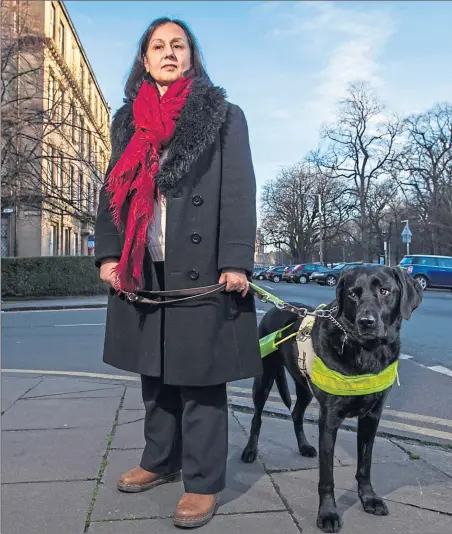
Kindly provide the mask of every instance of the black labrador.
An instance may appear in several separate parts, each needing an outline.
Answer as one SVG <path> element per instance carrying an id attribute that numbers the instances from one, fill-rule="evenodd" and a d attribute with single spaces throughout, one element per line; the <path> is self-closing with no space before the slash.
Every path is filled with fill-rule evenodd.
<path id="1" fill-rule="evenodd" d="M 264 373 L 255 379 L 253 389 L 254 414 L 249 441 L 242 454 L 242 460 L 247 463 L 253 462 L 257 455 L 262 412 L 275 381 L 285 405 L 290 409 L 291 399 L 285 373 L 285 367 L 295 380 L 297 400 L 292 415 L 299 450 L 302 456 L 315 457 L 318 453 L 308 442 L 303 429 L 304 414 L 314 394 L 320 405 L 319 422 L 319 439 L 320 467 L 318 491 L 320 499 L 317 526 L 325 532 L 339 532 L 342 525 L 335 503 L 333 471 L 334 449 L 338 429 L 345 418 L 358 417 L 357 442 L 358 459 L 356 476 L 359 496 L 365 511 L 375 515 L 387 515 L 389 511 L 383 500 L 374 493 L 370 478 L 373 446 L 379 422 L 390 388 L 382 392 L 358 396 L 337 396 L 327 393 L 308 383 L 299 368 L 297 343 L 292 339 L 279 345 L 277 351 L 263 359 Z M 400 331 L 403 318 L 407 321 L 422 301 L 422 287 L 401 269 L 375 265 L 350 268 L 339 280 L 336 291 L 336 300 L 327 308 L 338 307 L 335 315 L 340 327 L 328 318 L 317 318 L 312 330 L 312 341 L 315 353 L 329 368 L 344 375 L 377 374 L 398 359 L 400 352 Z M 301 321 L 299 317 L 291 313 L 273 308 L 264 317 L 258 330 L 261 338 L 295 321 L 294 325 L 286 331 L 285 336 L 298 331 Z M 306 307 L 312 311 L 312 307 L 293 302 L 294 306 Z"/>

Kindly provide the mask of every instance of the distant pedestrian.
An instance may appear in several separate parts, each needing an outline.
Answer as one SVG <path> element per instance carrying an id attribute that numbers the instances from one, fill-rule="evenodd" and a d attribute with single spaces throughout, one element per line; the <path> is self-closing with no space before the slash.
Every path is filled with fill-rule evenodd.
<path id="1" fill-rule="evenodd" d="M 252 274 L 256 226 L 256 187 L 245 116 L 239 107 L 228 102 L 222 89 L 213 85 L 206 74 L 194 36 L 183 22 L 163 18 L 153 22 L 143 36 L 125 88 L 125 104 L 116 112 L 111 129 L 112 154 L 105 185 L 101 192 L 96 224 L 96 263 L 100 270 L 100 277 L 113 287 L 109 298 L 103 361 L 118 368 L 140 374 L 145 412 L 144 434 L 146 444 L 140 465 L 120 477 L 118 489 L 128 492 L 140 492 L 177 479 L 181 469 L 186 492 L 176 510 L 174 522 L 177 526 L 196 527 L 207 523 L 214 514 L 219 494 L 225 487 L 228 441 L 228 417 L 226 383 L 261 374 L 261 367 L 254 300 L 248 289 L 248 279 Z M 213 285 L 226 282 L 226 291 L 179 303 L 155 306 L 131 303 L 123 294 L 141 288 L 154 291 L 192 289 Z"/>

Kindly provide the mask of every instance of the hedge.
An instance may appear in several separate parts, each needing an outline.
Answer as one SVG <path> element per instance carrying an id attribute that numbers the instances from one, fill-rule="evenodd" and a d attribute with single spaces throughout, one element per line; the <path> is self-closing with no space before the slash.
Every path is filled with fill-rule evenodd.
<path id="1" fill-rule="evenodd" d="M 94 264 L 94 258 L 89 256 L 65 257 L 39 257 L 17 258 L 2 258 L 1 289 L 2 298 L 28 298 L 87 295 L 100 295 L 107 294 L 108 288 L 99 278 L 99 271 Z"/>

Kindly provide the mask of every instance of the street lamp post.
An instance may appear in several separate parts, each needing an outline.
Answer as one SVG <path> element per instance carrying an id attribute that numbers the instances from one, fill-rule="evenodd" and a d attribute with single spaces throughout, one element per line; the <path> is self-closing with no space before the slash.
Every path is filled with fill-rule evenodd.
<path id="1" fill-rule="evenodd" d="M 324 261 L 323 240 L 323 219 L 322 202 L 321 195 L 319 194 L 317 195 L 318 199 L 319 219 L 319 248 L 320 262 L 323 266 L 324 265 Z"/>

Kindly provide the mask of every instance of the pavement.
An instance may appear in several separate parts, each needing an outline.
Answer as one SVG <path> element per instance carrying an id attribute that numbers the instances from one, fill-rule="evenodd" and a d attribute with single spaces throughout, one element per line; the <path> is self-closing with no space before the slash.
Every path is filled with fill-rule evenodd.
<path id="1" fill-rule="evenodd" d="M 143 448 L 143 409 L 138 381 L 19 373 L 5 373 L 2 378 L 2 531 L 6 534 L 73 534 L 90 533 L 127 534 L 169 533 L 175 531 L 171 518 L 183 490 L 182 483 L 166 485 L 141 494 L 122 494 L 115 488 L 119 474 L 137 464 Z M 231 406 L 227 489 L 222 493 L 219 512 L 212 522 L 200 530 L 206 534 L 247 533 L 272 534 L 277 531 L 284 534 L 317 533 L 316 518 L 318 504 L 317 487 L 318 478 L 317 459 L 302 458 L 298 453 L 291 422 L 285 419 L 265 417 L 261 433 L 259 458 L 253 465 L 243 464 L 239 457 L 247 441 L 251 415 Z M 356 433 L 340 429 L 336 446 L 335 465 L 336 499 L 344 521 L 343 533 L 354 534 L 366 531 L 381 534 L 400 532 L 406 534 L 443 533 L 452 531 L 452 451 L 444 447 L 431 447 L 407 440 L 378 437 L 374 447 L 373 484 L 376 492 L 386 500 L 391 514 L 386 518 L 365 514 L 358 499 L 354 477 L 356 465 Z M 318 441 L 316 425 L 306 424 L 306 432 L 313 445 Z"/>

